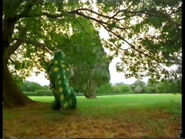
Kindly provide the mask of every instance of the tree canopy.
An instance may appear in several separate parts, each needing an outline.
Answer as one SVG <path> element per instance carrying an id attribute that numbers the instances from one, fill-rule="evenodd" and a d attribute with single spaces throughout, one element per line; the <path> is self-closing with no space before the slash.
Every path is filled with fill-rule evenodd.
<path id="1" fill-rule="evenodd" d="M 131 77 L 141 78 L 145 76 L 149 76 L 158 80 L 170 78 L 179 78 L 181 73 L 181 59 L 182 53 L 181 26 L 182 0 L 165 0 L 161 1 L 157 0 L 127 0 L 123 1 L 119 0 L 114 1 L 110 0 L 99 0 L 95 1 L 89 0 L 84 1 L 80 0 L 47 0 L 28 0 L 3 0 L 3 46 L 4 50 L 3 57 L 3 62 L 5 68 L 9 64 L 9 70 L 13 73 L 26 77 L 30 75 L 30 71 L 36 66 L 38 70 L 37 72 L 41 71 L 46 67 L 54 52 L 59 49 L 66 47 L 69 42 L 71 47 L 81 51 L 88 49 L 87 51 L 93 51 L 89 56 L 89 64 L 98 67 L 98 63 L 95 59 L 94 55 L 103 48 L 94 47 L 98 49 L 96 50 L 92 49 L 91 46 L 102 46 L 110 50 L 111 54 L 107 59 L 111 60 L 114 57 L 120 57 L 123 62 L 117 63 L 117 70 L 125 73 L 126 77 Z M 98 32 L 100 28 L 104 28 L 108 32 L 109 36 L 108 39 L 104 39 L 98 40 Z M 166 68 L 173 65 L 178 65 L 178 72 L 171 72 Z M 89 41 L 88 47 L 83 46 Z M 88 31 L 90 35 L 85 35 Z M 94 57 L 92 61 L 90 57 Z M 70 57 L 73 62 L 75 61 Z"/>
<path id="2" fill-rule="evenodd" d="M 81 18 L 88 19 L 96 28 L 98 30 L 100 26 L 104 27 L 110 35 L 109 40 L 104 40 L 103 45 L 113 52 L 113 56 L 120 55 L 122 62 L 117 65 L 117 69 L 125 72 L 128 77 L 132 76 L 141 77 L 148 75 L 158 78 L 158 79 L 163 78 L 162 74 L 166 77 L 171 74 L 163 67 L 175 64 L 181 65 L 181 19 L 181 1 L 177 0 L 157 1 L 156 0 L 152 1 L 148 0 L 138 1 L 129 0 L 125 1 L 118 1 L 114 2 L 110 1 L 98 1 L 93 3 L 89 1 L 84 2 L 73 0 L 75 1 L 31 1 L 17 0 L 13 1 L 9 0 L 4 0 L 3 13 L 5 18 L 11 19 L 15 20 L 14 32 L 11 41 L 11 46 L 18 48 L 15 53 L 19 53 L 20 49 L 25 52 L 23 56 L 24 58 L 24 65 L 20 66 L 22 61 L 16 61 L 16 71 L 18 68 L 26 71 L 25 67 L 39 66 L 43 67 L 44 61 L 48 61 L 46 54 L 54 51 L 66 43 L 65 38 L 66 35 L 70 35 L 70 29 L 72 28 L 71 33 L 85 32 L 85 29 L 91 30 L 90 28 L 80 24 L 82 27 L 75 30 L 74 22 L 79 22 L 77 18 Z M 75 39 L 80 41 L 77 43 L 83 43 L 82 39 L 77 38 Z M 94 10 L 93 4 L 97 6 L 98 10 Z M 12 64 L 15 58 L 12 54 Z M 129 47 L 126 50 L 124 45 Z M 89 36 L 88 40 L 93 40 Z M 143 71 L 147 71 L 145 75 Z M 22 72 L 26 74 L 28 72 Z"/>
<path id="3" fill-rule="evenodd" d="M 87 94 L 95 92 L 96 88 L 103 84 L 107 82 L 109 82 L 109 72 L 108 68 L 109 64 L 106 59 L 106 55 L 103 49 L 98 33 L 94 28 L 92 24 L 89 21 L 82 18 L 77 18 L 76 20 L 72 20 L 71 23 L 72 24 L 73 34 L 69 37 L 63 37 L 65 38 L 60 40 L 62 43 L 61 48 L 64 52 L 66 55 L 67 60 L 66 60 L 69 65 L 69 67 L 72 72 L 69 72 L 70 79 L 71 83 L 78 91 L 83 92 Z"/>

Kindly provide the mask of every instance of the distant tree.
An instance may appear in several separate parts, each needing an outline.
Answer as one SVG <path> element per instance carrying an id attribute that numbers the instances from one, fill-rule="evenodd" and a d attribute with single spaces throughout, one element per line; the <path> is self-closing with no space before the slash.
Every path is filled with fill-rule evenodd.
<path id="1" fill-rule="evenodd" d="M 37 90 L 48 90 L 49 89 L 48 85 L 47 88 L 45 85 L 45 87 L 40 85 L 40 84 L 33 82 L 28 81 L 24 81 L 21 86 L 20 88 L 24 93 L 24 91 L 27 92 L 35 92 Z"/>
<path id="2" fill-rule="evenodd" d="M 124 83 L 120 82 L 118 84 L 117 82 L 114 86 L 126 85 Z"/>
<path id="3" fill-rule="evenodd" d="M 151 79 L 149 79 L 147 83 L 146 90 L 147 93 L 157 93 L 157 87 L 155 86 L 157 86 L 156 82 L 155 82 Z"/>
<path id="4" fill-rule="evenodd" d="M 69 25 L 71 23 L 72 31 L 73 29 L 73 33 L 74 34 L 69 37 L 65 36 L 61 36 L 61 48 L 66 55 L 67 62 L 69 65 L 69 71 L 70 82 L 75 89 L 76 89 L 80 92 L 84 92 L 84 95 L 88 98 L 93 98 L 96 96 L 95 92 L 96 88 L 104 84 L 109 82 L 110 77 L 108 67 L 110 62 L 106 60 L 106 54 L 103 49 L 98 33 L 93 26 L 91 22 L 82 18 L 75 18 L 75 20 L 69 21 Z M 83 30 L 81 30 L 83 26 L 84 27 Z"/>
<path id="5" fill-rule="evenodd" d="M 143 91 L 141 86 L 138 86 L 134 87 L 134 92 L 137 93 L 142 93 L 142 91 Z"/>
<path id="6" fill-rule="evenodd" d="M 43 87 L 42 85 L 43 90 L 49 90 L 50 89 L 48 85 L 44 85 Z"/>
<path id="7" fill-rule="evenodd" d="M 145 82 L 138 80 L 136 81 L 131 85 L 132 89 L 135 93 L 145 93 L 146 91 L 146 86 Z"/>
<path id="8" fill-rule="evenodd" d="M 173 79 L 168 80 L 164 80 L 159 82 L 157 82 L 151 79 L 150 78 L 147 84 L 147 93 L 181 93 L 182 91 L 182 86 L 181 81 L 177 80 L 171 80 Z"/>
<path id="9" fill-rule="evenodd" d="M 110 83 L 107 83 L 103 85 L 96 89 L 96 93 L 101 94 L 111 94 L 113 91 L 112 87 Z"/>
<path id="10" fill-rule="evenodd" d="M 130 85 L 122 84 L 124 83 L 120 83 L 118 84 L 117 84 L 112 87 L 113 89 L 113 93 L 127 94 L 133 93 L 133 92 Z"/>
<path id="11" fill-rule="evenodd" d="M 181 84 L 180 86 L 179 82 L 172 80 L 167 80 L 157 83 L 156 87 L 157 89 L 157 93 L 181 93 L 182 91 Z"/>

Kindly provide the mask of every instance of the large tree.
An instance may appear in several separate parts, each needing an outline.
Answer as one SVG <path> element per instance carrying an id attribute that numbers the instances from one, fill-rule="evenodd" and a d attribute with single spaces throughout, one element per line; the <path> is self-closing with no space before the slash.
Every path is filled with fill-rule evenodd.
<path id="1" fill-rule="evenodd" d="M 66 60 L 69 66 L 68 65 L 70 73 L 69 71 L 70 82 L 73 87 L 79 92 L 83 92 L 87 99 L 88 98 L 95 98 L 95 89 L 105 83 L 109 82 L 109 69 L 108 71 L 109 62 L 106 62 L 106 53 L 105 53 L 100 40 L 98 33 L 94 28 L 91 22 L 87 20 L 80 17 L 79 17 L 74 20 L 71 20 L 67 23 L 71 24 L 71 27 L 73 34 L 69 37 L 66 35 L 60 38 L 62 48 L 61 48 L 66 55 Z"/>
<path id="2" fill-rule="evenodd" d="M 10 71 L 19 71 L 14 69 L 20 69 L 18 74 L 28 76 L 30 69 L 26 68 L 27 67 L 31 68 L 36 67 L 41 70 L 46 66 L 47 61 L 49 61 L 48 55 L 51 54 L 60 47 L 60 35 L 66 34 L 71 27 L 68 21 L 81 17 L 88 20 L 93 23 L 94 27 L 98 30 L 102 27 L 109 33 L 109 40 L 102 40 L 103 46 L 109 49 L 112 53 L 111 57 L 117 56 L 121 57 L 122 61 L 117 67 L 118 70 L 125 72 L 127 77 L 134 76 L 138 78 L 145 76 L 150 76 L 159 79 L 171 77 L 175 77 L 176 73 L 168 71 L 165 66 L 177 65 L 181 65 L 180 61 L 181 57 L 181 12 L 182 2 L 179 0 L 165 0 L 161 1 L 155 0 L 128 0 L 124 1 L 100 0 L 94 1 L 88 0 L 85 2 L 75 0 L 63 1 L 58 0 L 52 1 L 42 1 L 32 0 L 28 1 L 24 0 L 4 0 L 3 3 L 3 82 L 3 100 L 6 105 L 23 105 L 31 100 L 25 97 L 13 81 L 11 76 Z M 19 61 L 15 63 L 14 58 L 19 57 Z M 7 67 L 13 63 L 14 63 L 14 67 Z M 18 55 L 24 50 L 24 54 Z M 71 36 L 70 31 L 67 36 Z"/>

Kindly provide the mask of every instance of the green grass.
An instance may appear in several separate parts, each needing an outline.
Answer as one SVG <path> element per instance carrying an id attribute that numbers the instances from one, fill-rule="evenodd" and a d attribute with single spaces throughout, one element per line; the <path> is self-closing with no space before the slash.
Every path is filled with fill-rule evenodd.
<path id="1" fill-rule="evenodd" d="M 3 109 L 3 134 L 6 137 L 63 137 L 67 138 L 70 137 L 86 138 L 87 137 L 95 137 L 93 138 L 102 137 L 106 138 L 115 137 L 124 137 L 133 138 L 137 137 L 144 138 L 150 138 L 154 137 L 159 138 L 167 138 L 178 137 L 181 132 L 181 94 L 127 94 L 129 95 L 102 96 L 98 96 L 97 99 L 87 99 L 82 96 L 78 96 L 77 99 L 78 104 L 77 109 L 73 110 L 64 110 L 56 111 L 51 109 L 51 104 L 55 98 L 51 96 L 30 96 L 31 99 L 38 102 L 43 102 L 41 103 L 34 103 L 21 108 L 9 109 Z"/>
<path id="2" fill-rule="evenodd" d="M 123 112 L 129 110 L 143 110 L 147 111 L 159 109 L 163 109 L 167 112 L 171 113 L 172 114 L 179 114 L 181 110 L 180 111 L 181 101 L 181 95 L 179 94 L 127 94 L 129 95 L 102 96 L 98 96 L 97 99 L 87 99 L 83 96 L 77 96 L 78 108 L 78 109 L 82 114 L 95 115 L 101 114 L 106 115 L 113 115 L 120 112 L 121 111 Z M 47 103 L 51 103 L 54 99 L 54 97 L 50 96 L 30 96 L 31 99 L 35 101 Z"/>

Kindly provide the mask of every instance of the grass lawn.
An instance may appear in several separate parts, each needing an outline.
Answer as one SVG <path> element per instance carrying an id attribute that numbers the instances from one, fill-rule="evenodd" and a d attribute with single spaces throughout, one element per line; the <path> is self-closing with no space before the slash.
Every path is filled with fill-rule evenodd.
<path id="1" fill-rule="evenodd" d="M 74 137 L 141 137 L 178 137 L 181 132 L 181 95 L 177 94 L 130 94 L 128 95 L 104 96 L 100 96 L 95 99 L 87 99 L 81 96 L 77 96 L 78 102 L 78 108 L 75 110 L 67 110 L 55 111 L 50 108 L 50 106 L 54 98 L 49 96 L 41 97 L 35 96 L 30 98 L 37 102 L 41 102 L 43 103 L 33 104 L 24 108 L 8 109 L 3 110 L 3 132 L 5 137 Z"/>

